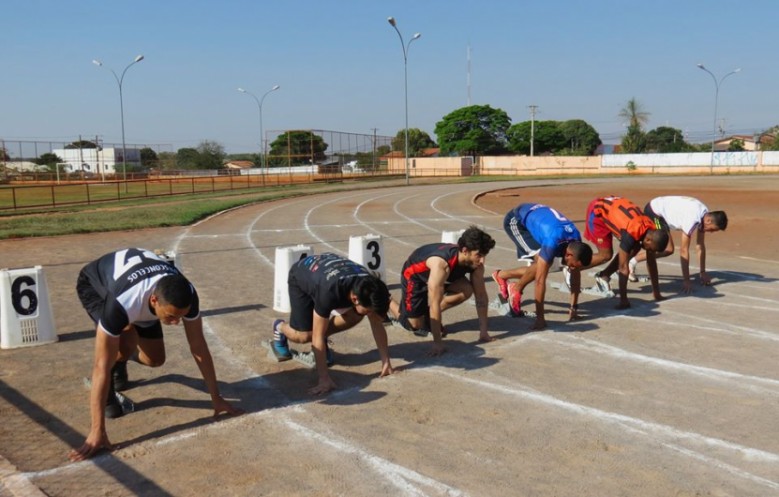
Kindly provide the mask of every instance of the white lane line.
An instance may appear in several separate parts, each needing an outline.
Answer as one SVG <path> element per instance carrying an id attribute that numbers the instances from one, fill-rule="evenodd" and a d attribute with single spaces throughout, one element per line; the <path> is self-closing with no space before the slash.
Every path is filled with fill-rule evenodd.
<path id="1" fill-rule="evenodd" d="M 308 210 L 304 216 L 303 221 L 304 229 L 321 244 L 332 249 L 333 252 L 349 256 L 347 252 L 339 249 L 316 234 L 315 229 L 319 226 L 309 223 L 311 215 L 315 212 L 326 208 L 327 205 L 353 199 L 356 197 L 369 195 L 373 198 L 375 196 L 375 192 L 363 192 L 345 197 L 339 196 L 329 201 L 315 205 Z"/>
<path id="2" fill-rule="evenodd" d="M 728 323 L 724 323 L 720 320 L 710 319 L 688 313 L 679 312 L 664 308 L 663 314 L 678 316 L 688 321 L 675 322 L 674 325 L 685 327 L 696 327 L 704 329 L 742 336 L 747 334 L 757 338 L 775 341 L 779 341 L 779 336 L 777 333 Z M 695 326 L 690 321 L 706 322 L 707 326 Z M 619 317 L 633 319 L 646 319 L 623 315 Z M 652 319 L 653 323 L 657 317 L 653 317 Z"/>
<path id="3" fill-rule="evenodd" d="M 414 224 L 423 228 L 424 229 L 435 232 L 439 230 L 434 229 L 428 225 L 421 222 L 400 212 L 400 205 L 407 202 L 415 197 L 419 196 L 419 194 L 415 194 L 407 197 L 402 198 L 393 204 L 393 212 L 400 217 L 404 219 L 409 223 Z M 399 241 L 407 245 L 412 245 L 411 243 L 400 240 Z"/>
<path id="4" fill-rule="evenodd" d="M 733 307 L 750 310 L 759 311 L 779 312 L 779 306 L 768 307 L 751 305 L 747 304 L 743 304 L 731 302 L 727 302 L 717 301 L 715 306 L 726 306 Z M 775 301 L 767 300 L 770 302 L 777 302 Z M 740 297 L 738 296 L 732 296 L 735 297 Z"/>
<path id="5" fill-rule="evenodd" d="M 737 470 L 734 474 L 774 489 L 779 489 L 779 483 L 743 471 L 719 460 L 676 444 L 686 442 L 705 446 L 706 450 L 714 449 L 727 451 L 738 457 L 754 462 L 779 463 L 779 455 L 766 451 L 745 446 L 724 440 L 706 436 L 698 433 L 681 430 L 668 425 L 643 420 L 632 417 L 562 400 L 550 395 L 533 391 L 526 387 L 505 386 L 453 373 L 439 366 L 418 370 L 424 373 L 437 374 L 504 394 L 551 406 L 578 415 L 584 415 L 643 434 L 653 441 L 663 438 L 661 443 L 670 445 L 681 452 L 698 454 L 699 458 L 706 458 L 717 467 L 726 471 Z"/>
<path id="6" fill-rule="evenodd" d="M 265 419 L 271 422 L 279 422 L 302 435 L 302 438 L 333 448 L 342 453 L 359 458 L 377 473 L 377 476 L 385 478 L 404 495 L 415 496 L 427 496 L 425 491 L 416 487 L 416 485 L 429 487 L 442 494 L 454 496 L 468 496 L 465 492 L 450 486 L 405 467 L 391 462 L 350 443 L 344 439 L 329 433 L 324 434 L 290 419 L 290 413 L 311 413 L 301 406 L 306 400 L 279 408 L 273 408 L 228 419 L 137 444 L 131 446 L 134 450 L 143 449 L 146 454 L 156 448 L 184 441 L 206 432 L 233 431 L 237 428 L 242 431 L 258 420 Z M 20 476 L 29 480 L 56 475 L 75 473 L 101 466 L 110 459 L 124 460 L 122 449 L 112 453 L 101 454 L 89 460 L 69 464 L 50 469 L 34 472 L 20 473 Z M 349 389 L 353 394 L 361 389 Z"/>
<path id="7" fill-rule="evenodd" d="M 444 484 L 410 469 L 396 464 L 370 453 L 359 447 L 349 444 L 346 440 L 338 438 L 331 434 L 324 435 L 285 417 L 282 421 L 291 429 L 301 435 L 303 439 L 315 440 L 319 443 L 333 448 L 342 453 L 354 456 L 363 461 L 375 470 L 377 474 L 389 480 L 403 495 L 416 496 L 424 496 L 428 494 L 414 485 L 421 485 L 433 488 L 436 491 L 446 495 L 457 496 L 463 496 L 468 495 L 460 490 Z"/>
<path id="8" fill-rule="evenodd" d="M 779 264 L 779 261 L 775 260 L 768 260 L 745 256 L 736 256 L 742 259 L 760 262 L 762 263 Z"/>
<path id="9" fill-rule="evenodd" d="M 616 358 L 640 363 L 674 371 L 678 371 L 712 380 L 726 382 L 734 385 L 738 388 L 744 388 L 764 394 L 773 395 L 779 395 L 779 380 L 748 375 L 706 367 L 693 365 L 640 354 L 583 337 L 572 336 L 560 337 L 548 332 L 529 336 L 522 340 L 518 340 L 510 344 L 522 343 L 528 340 L 549 342 L 566 347 L 610 356 Z M 757 383 L 764 386 L 750 385 L 743 382 Z"/>
<path id="10" fill-rule="evenodd" d="M 244 234 L 246 239 L 247 246 L 252 248 L 254 253 L 259 257 L 261 261 L 272 268 L 276 267 L 275 266 L 274 262 L 267 256 L 261 250 L 253 241 L 251 237 L 252 233 L 255 232 L 254 227 L 258 223 L 267 215 L 281 209 L 288 209 L 290 206 L 306 202 L 310 202 L 310 198 L 304 198 L 291 202 L 283 202 L 270 209 L 264 211 L 255 217 L 255 218 L 246 229 Z"/>
<path id="11" fill-rule="evenodd" d="M 745 334 L 749 334 L 754 338 L 762 339 L 777 342 L 779 338 L 773 334 L 759 331 L 753 332 L 735 330 L 709 325 L 699 325 L 684 321 L 676 321 L 665 319 L 659 316 L 653 316 L 650 321 L 654 324 L 660 324 L 684 328 L 701 330 L 721 333 L 734 336 L 741 337 Z M 618 318 L 646 322 L 647 318 L 621 314 L 606 317 L 598 319 L 613 319 Z M 688 318 L 692 318 L 692 316 L 680 313 L 673 313 Z M 670 313 L 673 311 L 664 310 L 663 313 Z"/>

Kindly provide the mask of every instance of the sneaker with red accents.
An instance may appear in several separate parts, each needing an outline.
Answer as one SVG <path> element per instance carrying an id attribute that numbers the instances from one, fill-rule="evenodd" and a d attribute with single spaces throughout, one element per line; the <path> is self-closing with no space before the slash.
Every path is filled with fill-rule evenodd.
<path id="1" fill-rule="evenodd" d="M 500 277 L 499 278 L 500 268 L 492 273 L 492 278 L 497 284 L 499 288 L 499 295 L 505 300 L 509 298 L 508 284 L 507 280 L 504 279 Z"/>
<path id="2" fill-rule="evenodd" d="M 521 305 L 521 293 L 518 288 L 518 283 L 513 283 L 508 285 L 508 300 L 511 312 L 515 316 L 522 316 Z"/>

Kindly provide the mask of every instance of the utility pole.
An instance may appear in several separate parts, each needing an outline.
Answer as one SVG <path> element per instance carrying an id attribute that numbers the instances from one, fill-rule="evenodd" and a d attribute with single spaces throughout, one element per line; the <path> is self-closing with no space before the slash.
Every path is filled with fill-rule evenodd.
<path id="1" fill-rule="evenodd" d="M 377 129 L 379 128 L 370 128 L 373 132 L 372 147 L 372 170 L 375 174 L 377 168 L 376 161 L 376 153 Z"/>
<path id="2" fill-rule="evenodd" d="M 531 116 L 531 127 L 530 150 L 530 156 L 533 157 L 534 155 L 534 123 L 536 111 L 539 107 L 536 105 L 531 105 L 527 107 L 529 107 Z"/>

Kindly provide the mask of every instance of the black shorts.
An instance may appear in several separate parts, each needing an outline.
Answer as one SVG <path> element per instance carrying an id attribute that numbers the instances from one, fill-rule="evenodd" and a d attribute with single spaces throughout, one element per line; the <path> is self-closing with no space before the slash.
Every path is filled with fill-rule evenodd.
<path id="1" fill-rule="evenodd" d="M 421 285 L 413 280 L 409 281 L 401 280 L 401 293 L 400 318 L 401 322 L 405 321 L 408 317 L 417 318 L 429 315 L 428 290 L 427 285 Z"/>
<path id="2" fill-rule="evenodd" d="M 105 303 L 105 292 L 101 292 L 93 286 L 83 269 L 78 278 L 76 288 L 78 297 L 88 314 L 96 325 L 102 316 Z M 148 326 L 133 325 L 140 337 L 148 339 L 163 339 L 163 334 L 162 327 L 159 320 Z"/>
<path id="3" fill-rule="evenodd" d="M 650 218 L 655 225 L 655 229 L 659 229 L 669 231 L 670 229 L 668 224 L 664 218 L 653 211 L 651 207 L 651 203 L 647 203 L 644 209 L 644 215 Z"/>
<path id="4" fill-rule="evenodd" d="M 288 278 L 288 288 L 291 310 L 289 325 L 295 330 L 299 331 L 308 332 L 313 331 L 313 323 L 314 301 L 311 297 L 301 290 L 296 281 L 294 271 L 291 271 Z"/>

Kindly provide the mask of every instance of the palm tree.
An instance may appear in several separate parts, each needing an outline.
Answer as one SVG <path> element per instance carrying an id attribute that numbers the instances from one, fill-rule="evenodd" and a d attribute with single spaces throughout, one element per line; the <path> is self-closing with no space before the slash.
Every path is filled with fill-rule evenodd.
<path id="1" fill-rule="evenodd" d="M 642 106 L 633 96 L 627 103 L 624 108 L 620 110 L 619 115 L 620 118 L 627 122 L 628 127 L 636 127 L 640 129 L 647 123 L 651 114 L 643 110 Z"/>
<path id="2" fill-rule="evenodd" d="M 646 147 L 646 137 L 642 128 L 649 120 L 650 113 L 644 111 L 640 103 L 634 97 L 629 100 L 624 108 L 619 113 L 619 117 L 627 122 L 627 133 L 622 140 L 623 153 L 639 153 L 644 151 Z"/>

